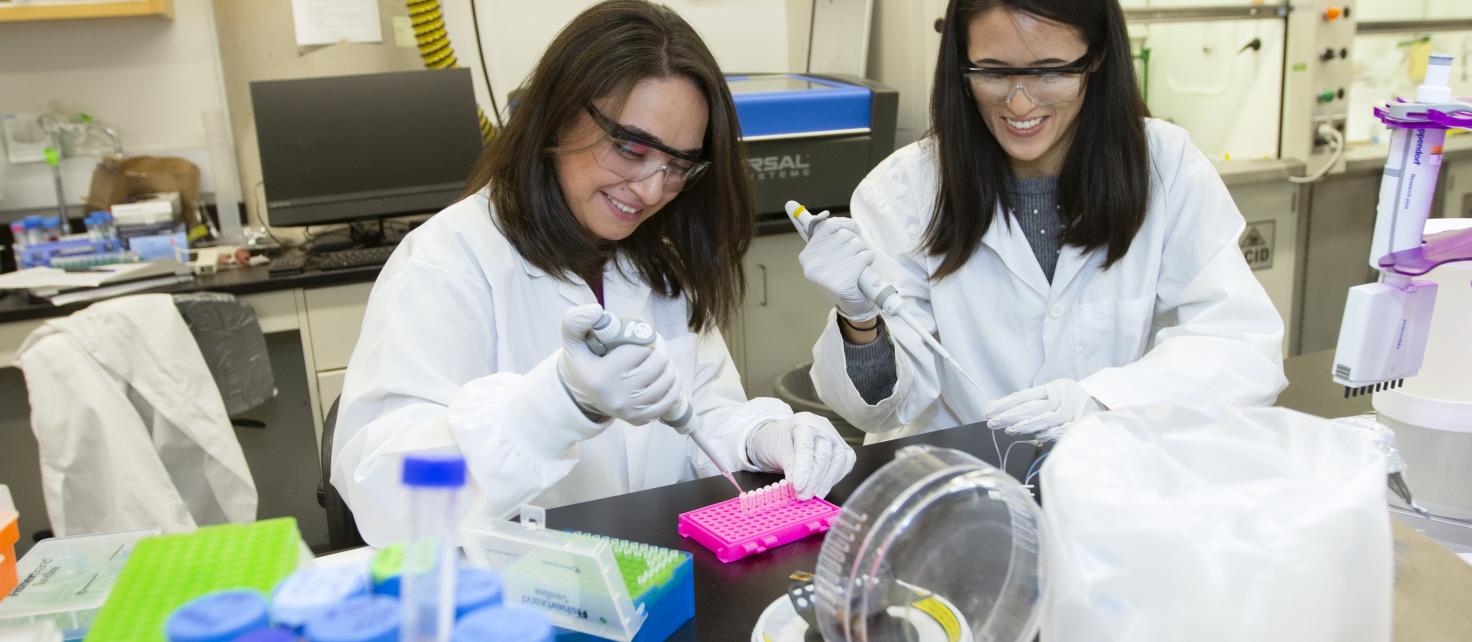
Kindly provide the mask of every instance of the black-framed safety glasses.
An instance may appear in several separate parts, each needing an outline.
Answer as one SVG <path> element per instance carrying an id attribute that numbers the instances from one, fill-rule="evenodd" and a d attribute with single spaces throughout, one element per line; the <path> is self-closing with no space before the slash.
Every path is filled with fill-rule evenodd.
<path id="1" fill-rule="evenodd" d="M 974 97 L 987 102 L 998 104 L 1008 104 L 1019 90 L 1023 91 L 1034 104 L 1042 106 L 1050 105 L 1077 99 L 1081 93 L 1084 78 L 1091 70 L 1094 55 L 1090 52 L 1070 63 L 1059 66 L 1029 67 L 986 67 L 968 66 L 963 69 L 963 75 L 968 81 Z"/>
<path id="2" fill-rule="evenodd" d="M 595 149 L 595 160 L 605 169 L 631 182 L 643 182 L 658 173 L 663 173 L 663 189 L 668 192 L 677 192 L 687 190 L 709 169 L 710 161 L 701 159 L 697 154 L 675 149 L 632 131 L 601 113 L 591 104 L 585 108 L 593 121 L 606 134 L 606 140 Z"/>

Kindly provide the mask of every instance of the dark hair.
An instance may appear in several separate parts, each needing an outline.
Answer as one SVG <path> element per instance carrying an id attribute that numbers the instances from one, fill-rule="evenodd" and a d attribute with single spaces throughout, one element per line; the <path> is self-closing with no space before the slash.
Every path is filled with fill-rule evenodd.
<path id="1" fill-rule="evenodd" d="M 961 70 L 969 65 L 968 34 L 972 20 L 984 11 L 1000 7 L 1078 29 L 1086 40 L 1094 67 L 1085 80 L 1085 96 L 1058 180 L 1058 201 L 1064 224 L 1061 242 L 1088 250 L 1107 247 L 1106 269 L 1124 256 L 1144 220 L 1150 193 L 1149 154 L 1144 125 L 1149 113 L 1137 87 L 1124 17 L 1117 0 L 951 0 L 945 19 L 930 108 L 939 165 L 939 187 L 933 216 L 922 243 L 931 255 L 944 257 L 933 278 L 939 279 L 960 269 L 977 249 L 986 230 L 992 225 L 999 204 L 1009 216 L 1013 206 L 1005 184 L 1012 171 L 1008 156 L 982 120 Z"/>
<path id="2" fill-rule="evenodd" d="M 689 327 L 695 332 L 732 319 L 746 291 L 742 259 L 753 237 L 754 211 L 734 104 L 715 59 L 694 29 L 671 9 L 640 0 L 615 0 L 594 5 L 573 19 L 550 44 L 523 88 L 514 113 L 487 147 L 471 173 L 467 188 L 473 193 L 487 186 L 499 227 L 524 259 L 562 280 L 599 273 L 610 249 L 620 252 L 655 291 L 671 297 L 684 293 L 689 302 Z M 553 152 L 559 134 L 582 116 L 595 98 L 610 97 L 620 105 L 639 80 L 672 76 L 688 78 L 704 95 L 710 114 L 701 154 L 712 163 L 704 175 L 624 239 L 612 245 L 589 232 L 577 221 L 564 199 L 555 172 Z"/>

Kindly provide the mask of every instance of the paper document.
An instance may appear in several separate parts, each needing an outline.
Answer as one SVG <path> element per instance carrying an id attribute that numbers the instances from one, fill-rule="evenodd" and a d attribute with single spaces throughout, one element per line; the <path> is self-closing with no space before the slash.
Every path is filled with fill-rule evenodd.
<path id="1" fill-rule="evenodd" d="M 99 287 L 106 284 L 153 276 L 177 274 L 183 265 L 177 263 L 141 262 L 105 265 L 82 271 L 69 271 L 48 267 L 36 267 L 0 275 L 0 290 L 63 290 L 77 288 Z"/>
<path id="2" fill-rule="evenodd" d="M 193 277 L 189 275 L 174 275 L 135 280 L 96 288 L 69 291 L 46 297 L 49 302 L 56 306 L 64 306 L 72 303 L 94 301 L 126 294 L 193 281 Z"/>
<path id="3" fill-rule="evenodd" d="M 382 41 L 382 34 L 378 0 L 292 0 L 292 6 L 297 44 L 301 46 L 323 45 L 344 42 L 377 43 Z"/>

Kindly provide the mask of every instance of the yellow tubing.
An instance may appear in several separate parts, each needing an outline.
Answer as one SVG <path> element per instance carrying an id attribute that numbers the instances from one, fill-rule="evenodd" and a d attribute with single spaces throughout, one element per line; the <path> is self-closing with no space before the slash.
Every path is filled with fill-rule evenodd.
<path id="1" fill-rule="evenodd" d="M 421 58 L 427 69 L 445 69 L 458 68 L 459 65 L 449 38 L 439 0 L 405 0 L 407 5 Z M 494 127 L 478 105 L 477 110 L 480 129 L 484 141 L 488 142 L 494 134 Z"/>

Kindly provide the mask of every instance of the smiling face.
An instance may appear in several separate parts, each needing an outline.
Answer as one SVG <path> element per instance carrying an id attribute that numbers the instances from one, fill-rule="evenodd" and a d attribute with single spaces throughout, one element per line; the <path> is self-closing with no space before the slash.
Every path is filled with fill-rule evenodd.
<path id="1" fill-rule="evenodd" d="M 1022 90 L 1012 90 L 1005 104 L 987 100 L 973 89 L 973 95 L 983 121 L 1010 158 L 1013 174 L 1019 177 L 1054 176 L 1061 172 L 1086 89 L 1081 88 L 1075 98 L 1044 105 L 1035 104 L 1038 96 Z M 1077 29 L 1004 8 L 993 8 L 976 15 L 969 24 L 967 53 L 972 65 L 983 68 L 1057 67 L 1076 62 L 1088 52 L 1088 44 Z"/>
<path id="2" fill-rule="evenodd" d="M 665 173 L 658 171 L 641 177 L 639 172 L 621 174 L 604 167 L 612 163 L 600 162 L 600 154 L 613 154 L 635 166 L 646 164 L 652 167 L 678 160 L 656 150 L 642 146 L 610 147 L 614 144 L 588 113 L 582 112 L 561 137 L 563 149 L 574 150 L 555 156 L 556 176 L 565 201 L 580 224 L 598 238 L 613 241 L 624 239 L 678 195 L 678 189 L 666 189 Z M 704 139 L 709 115 L 706 99 L 693 82 L 682 76 L 643 79 L 636 83 L 620 109 L 607 97 L 593 100 L 593 107 L 611 121 L 631 132 L 677 150 L 698 152 Z"/>

